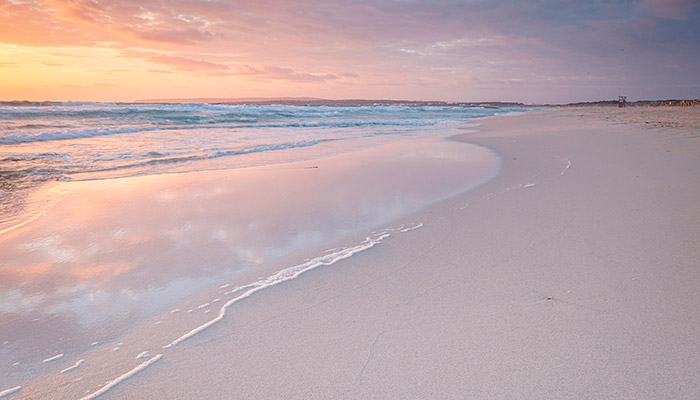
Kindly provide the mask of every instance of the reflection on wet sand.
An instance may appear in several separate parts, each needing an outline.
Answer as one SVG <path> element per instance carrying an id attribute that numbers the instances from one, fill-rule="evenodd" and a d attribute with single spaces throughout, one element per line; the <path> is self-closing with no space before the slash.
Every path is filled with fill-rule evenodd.
<path id="1" fill-rule="evenodd" d="M 0 375 L 26 365 L 25 372 L 37 370 L 36 361 L 56 352 L 79 351 L 94 342 L 114 338 L 128 327 L 197 292 L 233 276 L 289 254 L 390 221 L 426 205 L 485 182 L 497 173 L 500 160 L 490 151 L 481 147 L 444 140 L 416 139 L 321 160 L 224 171 L 214 171 L 93 181 L 59 183 L 67 193 L 47 212 L 35 220 L 0 236 L 0 329 L 1 356 Z"/>

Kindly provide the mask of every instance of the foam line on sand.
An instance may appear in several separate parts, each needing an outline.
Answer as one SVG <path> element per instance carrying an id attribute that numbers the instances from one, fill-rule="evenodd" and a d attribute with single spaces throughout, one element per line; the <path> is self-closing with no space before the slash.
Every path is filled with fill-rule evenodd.
<path id="1" fill-rule="evenodd" d="M 61 373 L 66 373 L 74 370 L 78 368 L 83 364 L 84 360 L 85 359 L 80 359 L 73 365 L 61 371 Z"/>
<path id="2" fill-rule="evenodd" d="M 422 223 L 418 223 L 417 225 L 410 227 L 401 229 L 397 232 L 399 232 L 403 233 L 408 232 L 422 227 L 423 225 Z"/>
<path id="3" fill-rule="evenodd" d="M 61 353 L 43 360 L 43 363 L 47 363 L 50 362 L 55 361 L 64 357 L 64 355 L 65 354 Z"/>
<path id="4" fill-rule="evenodd" d="M 86 396 L 81 398 L 80 400 L 89 400 L 94 399 L 100 396 L 110 390 L 117 385 L 122 382 L 132 377 L 145 369 L 157 361 L 161 359 L 162 355 L 163 354 L 159 354 L 140 364 L 136 367 L 128 372 L 120 376 L 109 382 L 104 386 L 98 390 Z"/>
<path id="5" fill-rule="evenodd" d="M 211 320 L 199 326 L 184 334 L 167 345 L 163 348 L 171 348 L 188 339 L 196 335 L 222 320 L 225 316 L 228 308 L 235 303 L 240 301 L 261 290 L 295 278 L 303 273 L 321 266 L 326 266 L 331 265 L 339 261 L 350 257 L 355 254 L 373 247 L 382 242 L 382 240 L 390 236 L 390 233 L 385 232 L 381 232 L 372 236 L 368 237 L 361 243 L 353 247 L 347 248 L 312 259 L 304 263 L 283 270 L 265 279 L 262 279 L 249 285 L 244 286 L 247 290 L 238 296 L 231 299 L 222 306 L 217 316 Z"/>
<path id="6" fill-rule="evenodd" d="M 21 386 L 16 386 L 16 387 L 0 391 L 0 398 L 1 398 L 12 395 L 12 394 L 16 393 L 21 390 Z"/>

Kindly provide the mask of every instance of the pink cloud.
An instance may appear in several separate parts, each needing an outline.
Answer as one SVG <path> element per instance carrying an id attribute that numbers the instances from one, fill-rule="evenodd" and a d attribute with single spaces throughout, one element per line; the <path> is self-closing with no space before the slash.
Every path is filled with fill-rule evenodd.
<path id="1" fill-rule="evenodd" d="M 150 29 L 146 30 L 139 30 L 129 31 L 136 37 L 143 40 L 148 41 L 167 43 L 177 44 L 192 45 L 198 42 L 212 39 L 213 35 L 208 32 L 195 29 L 176 30 L 158 29 Z"/>
<path id="2" fill-rule="evenodd" d="M 284 80 L 298 82 L 319 82 L 342 79 L 339 75 L 332 73 L 317 74 L 311 73 L 302 73 L 294 71 L 293 69 L 275 66 L 264 66 L 259 68 L 248 65 L 237 66 L 236 71 L 238 75 L 243 75 L 254 76 L 263 79 Z"/>
<path id="3" fill-rule="evenodd" d="M 91 28 L 96 35 L 90 39 L 95 40 L 107 40 L 126 45 L 134 40 L 175 44 L 191 45 L 203 41 L 210 40 L 213 36 L 207 29 L 210 23 L 206 18 L 192 15 L 185 10 L 192 9 L 211 10 L 205 7 L 191 7 L 192 3 L 167 2 L 159 1 L 139 1 L 127 0 L 123 1 L 105 0 L 98 2 L 91 0 L 44 0 L 51 10 L 49 14 L 57 24 L 73 29 L 82 26 Z"/>

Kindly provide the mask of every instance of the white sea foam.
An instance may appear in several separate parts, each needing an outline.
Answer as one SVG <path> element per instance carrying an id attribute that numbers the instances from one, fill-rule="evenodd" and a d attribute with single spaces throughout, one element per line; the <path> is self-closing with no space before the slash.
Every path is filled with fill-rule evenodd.
<path id="1" fill-rule="evenodd" d="M 162 354 L 159 354 L 140 364 L 128 372 L 120 376 L 109 382 L 104 386 L 98 390 L 86 396 L 81 398 L 80 400 L 89 400 L 94 399 L 103 394 L 107 392 L 120 383 L 132 377 L 162 358 Z"/>
<path id="2" fill-rule="evenodd" d="M 148 358 L 150 355 L 148 351 L 144 351 L 140 353 L 136 356 L 136 359 Z"/>
<path id="3" fill-rule="evenodd" d="M 227 308 L 261 290 L 295 278 L 303 273 L 321 266 L 327 266 L 350 257 L 355 254 L 373 247 L 381 242 L 390 235 L 386 230 L 373 236 L 368 237 L 358 245 L 312 259 L 302 264 L 285 269 L 269 277 L 233 290 L 235 291 L 244 290 L 244 292 L 224 303 L 216 317 L 184 334 L 167 345 L 163 348 L 171 348 L 188 339 L 198 334 L 222 320 L 226 314 Z"/>
<path id="4" fill-rule="evenodd" d="M 411 227 L 403 228 L 405 229 L 400 229 L 398 232 L 404 233 L 407 232 L 417 229 L 421 228 L 423 225 L 423 223 L 419 223 L 416 225 Z"/>
<path id="5" fill-rule="evenodd" d="M 536 184 L 530 183 L 523 185 L 523 188 L 528 188 L 536 186 Z"/>
<path id="6" fill-rule="evenodd" d="M 567 165 L 565 166 L 563 170 L 560 174 L 560 177 L 564 175 L 572 165 L 572 163 L 570 159 L 566 158 Z"/>
<path id="7" fill-rule="evenodd" d="M 84 359 L 80 359 L 73 365 L 61 371 L 60 373 L 66 373 L 74 370 L 78 368 L 84 363 Z"/>
<path id="8" fill-rule="evenodd" d="M 0 392 L 0 398 L 6 397 L 18 392 L 21 390 L 21 386 L 17 386 L 15 387 L 1 391 Z"/>
<path id="9" fill-rule="evenodd" d="M 62 353 L 49 358 L 43 360 L 44 363 L 46 363 L 54 361 L 60 359 L 64 357 L 64 354 Z"/>

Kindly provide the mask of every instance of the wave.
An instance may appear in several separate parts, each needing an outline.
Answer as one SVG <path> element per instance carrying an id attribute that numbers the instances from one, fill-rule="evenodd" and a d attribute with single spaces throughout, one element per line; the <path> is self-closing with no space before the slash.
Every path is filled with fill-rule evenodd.
<path id="1" fill-rule="evenodd" d="M 506 112 L 506 108 L 499 111 L 448 107 L 370 106 L 352 107 L 324 106 L 252 105 L 170 104 L 96 103 L 0 102 L 0 119 L 15 122 L 0 128 L 5 134 L 0 143 L 6 144 L 58 139 L 87 137 L 128 132 L 147 131 L 160 128 L 177 129 L 192 127 L 252 128 L 303 127 L 348 127 L 404 125 L 426 126 L 445 121 L 456 122 Z M 18 131 L 9 136 L 7 131 Z"/>
<path id="2" fill-rule="evenodd" d="M 428 126 L 451 121 L 447 120 L 401 120 L 379 121 L 329 121 L 274 123 L 255 123 L 255 118 L 238 120 L 228 119 L 226 124 L 218 121 L 203 121 L 199 123 L 194 123 L 174 125 L 128 126 L 117 127 L 50 130 L 25 130 L 14 134 L 8 132 L 0 138 L 0 143 L 5 145 L 66 140 L 85 139 L 95 137 L 158 131 L 168 131 L 194 129 L 205 129 L 209 130 L 267 128 L 275 129 L 294 128 L 351 128 L 374 127 L 415 127 Z M 185 119 L 181 117 L 181 123 Z M 236 124 L 231 122 L 241 122 Z"/>
<path id="3" fill-rule="evenodd" d="M 517 111 L 512 109 L 465 109 L 453 107 L 381 106 L 323 106 L 265 105 L 103 103 L 79 102 L 0 102 L 0 177 L 12 187 L 54 179 L 66 179 L 82 177 L 81 173 L 103 172 L 111 176 L 113 171 L 126 170 L 125 174 L 159 172 L 182 163 L 263 152 L 314 146 L 322 142 L 343 140 L 348 146 L 334 146 L 333 151 L 353 148 L 352 141 L 359 138 L 364 143 L 373 137 L 412 134 L 423 127 L 463 121 Z"/>
<path id="4" fill-rule="evenodd" d="M 155 127 L 150 129 L 141 127 L 122 127 L 120 128 L 86 129 L 68 130 L 40 131 L 40 133 L 35 131 L 25 131 L 20 134 L 11 134 L 0 137 L 0 143 L 5 145 L 62 140 L 78 139 L 127 133 L 134 133 L 143 132 L 149 130 L 163 129 Z"/>
<path id="5" fill-rule="evenodd" d="M 60 128 L 68 128 L 72 125 L 51 124 L 31 123 L 29 124 L 0 126 L 0 129 L 5 130 L 35 130 L 39 129 Z"/>
<path id="6" fill-rule="evenodd" d="M 340 139 L 325 139 L 323 140 L 315 140 L 274 144 L 261 145 L 244 149 L 218 151 L 213 153 L 204 154 L 181 155 L 168 157 L 164 154 L 156 152 L 147 153 L 146 156 L 155 157 L 146 161 L 111 167 L 86 170 L 79 172 L 99 173 L 151 167 L 162 165 L 166 165 L 197 161 L 218 159 L 217 158 L 250 154 L 257 153 L 308 147 L 314 146 L 322 142 L 336 141 Z"/>

